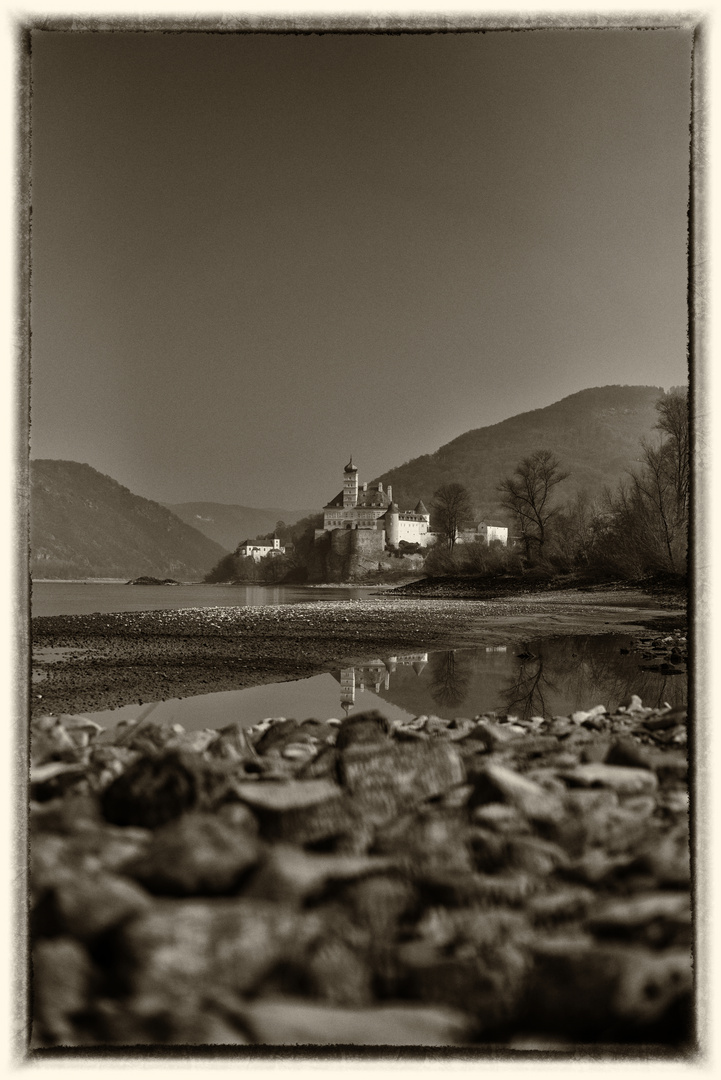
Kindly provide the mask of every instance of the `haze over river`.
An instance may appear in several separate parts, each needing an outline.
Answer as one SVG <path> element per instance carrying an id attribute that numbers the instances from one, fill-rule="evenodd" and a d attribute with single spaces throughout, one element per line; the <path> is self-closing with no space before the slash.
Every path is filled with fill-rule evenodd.
<path id="1" fill-rule="evenodd" d="M 373 590 L 365 588 L 337 588 L 251 585 L 245 586 L 204 585 L 150 586 L 130 585 L 125 582 L 90 581 L 37 581 L 32 583 L 32 616 L 79 615 L 97 613 L 124 612 L 213 607 L 235 607 L 306 603 L 315 601 L 369 598 Z"/>

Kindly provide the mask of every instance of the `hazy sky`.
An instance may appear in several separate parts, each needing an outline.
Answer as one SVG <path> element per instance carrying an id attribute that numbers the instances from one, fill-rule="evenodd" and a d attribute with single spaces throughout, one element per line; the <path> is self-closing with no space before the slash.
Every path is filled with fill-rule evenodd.
<path id="1" fill-rule="evenodd" d="M 552 402 L 585 387 L 618 383 L 674 386 L 686 378 L 686 217 L 688 196 L 690 31 L 537 31 L 480 34 L 320 35 L 97 33 L 34 32 L 32 42 L 32 455 L 84 461 L 141 494 L 162 501 L 208 500 L 293 508 L 317 507 L 339 491 L 342 468 L 352 451 L 363 481 L 466 432 Z"/>

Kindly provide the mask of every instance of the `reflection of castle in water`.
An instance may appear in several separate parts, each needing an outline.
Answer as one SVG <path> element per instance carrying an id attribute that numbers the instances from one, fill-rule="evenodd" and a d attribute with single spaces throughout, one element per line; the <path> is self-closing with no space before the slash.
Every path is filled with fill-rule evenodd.
<path id="1" fill-rule="evenodd" d="M 371 690 L 378 694 L 382 689 L 389 690 L 391 674 L 400 666 L 411 666 L 419 676 L 428 661 L 428 652 L 391 656 L 385 661 L 378 659 L 359 666 L 347 668 L 332 672 L 334 678 L 341 684 L 341 706 L 346 713 L 354 708 L 356 691 Z"/>

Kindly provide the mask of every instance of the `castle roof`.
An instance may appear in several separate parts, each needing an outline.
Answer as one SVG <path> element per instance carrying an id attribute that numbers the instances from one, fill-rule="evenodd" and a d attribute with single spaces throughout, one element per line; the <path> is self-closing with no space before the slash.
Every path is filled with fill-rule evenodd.
<path id="1" fill-rule="evenodd" d="M 358 472 L 357 468 L 353 465 L 352 460 L 352 455 L 350 461 L 345 467 L 344 472 L 348 474 L 352 473 L 356 473 Z"/>
<path id="2" fill-rule="evenodd" d="M 356 505 L 359 507 L 377 506 L 386 507 L 391 503 L 387 493 L 378 490 L 377 486 L 373 487 L 369 487 L 365 490 L 359 490 Z"/>
<path id="3" fill-rule="evenodd" d="M 398 513 L 399 509 L 398 504 L 393 501 L 391 501 L 388 507 L 387 513 Z"/>
<path id="4" fill-rule="evenodd" d="M 343 508 L 343 492 L 341 491 L 328 503 L 325 505 L 324 509 L 339 508 Z"/>
<path id="5" fill-rule="evenodd" d="M 414 510 L 414 513 L 419 513 L 426 514 L 429 512 L 421 499 L 419 501 Z"/>

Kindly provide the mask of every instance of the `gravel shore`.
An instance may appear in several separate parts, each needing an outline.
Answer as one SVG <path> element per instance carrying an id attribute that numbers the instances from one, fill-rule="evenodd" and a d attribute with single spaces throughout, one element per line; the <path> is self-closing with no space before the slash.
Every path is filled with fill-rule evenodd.
<path id="1" fill-rule="evenodd" d="M 193 609 L 35 618 L 31 626 L 34 657 L 31 714 L 78 713 L 311 676 L 334 666 L 363 662 L 377 653 L 513 643 L 528 638 L 559 634 L 640 633 L 650 628 L 680 628 L 686 623 L 683 606 L 664 606 L 644 593 L 631 590 L 530 594 L 491 600 L 429 600 L 383 596 L 360 601 L 336 601 L 278 606 Z"/>
<path id="2" fill-rule="evenodd" d="M 41 1060 L 57 1048 L 222 1046 L 239 1056 L 259 1045 L 460 1047 L 496 1050 L 687 1055 L 693 1051 L 693 986 L 685 708 L 647 709 L 634 695 L 608 712 L 603 706 L 552 718 L 487 715 L 446 720 L 428 715 L 393 724 L 376 712 L 325 721 L 273 720 L 191 732 L 143 720 L 104 731 L 84 717 L 42 718 L 33 723 L 30 821 L 33 991 L 32 1047 Z"/>

